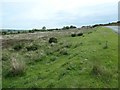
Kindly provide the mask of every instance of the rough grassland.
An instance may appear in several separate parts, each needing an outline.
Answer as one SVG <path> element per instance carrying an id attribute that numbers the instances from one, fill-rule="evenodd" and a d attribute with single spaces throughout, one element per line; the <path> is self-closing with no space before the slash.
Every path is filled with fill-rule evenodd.
<path id="1" fill-rule="evenodd" d="M 28 42 L 30 41 L 22 41 L 11 46 L 3 48 L 3 81 L 2 79 L 3 84 L 3 88 L 56 88 L 113 88 L 118 87 L 118 34 L 113 31 L 110 29 L 103 27 L 100 27 L 84 32 L 84 36 L 80 36 L 72 37 L 69 35 L 60 36 L 56 36 L 58 43 L 51 45 L 48 42 L 48 38 L 42 39 L 38 39 Z M 14 56 L 17 60 L 22 60 L 25 64 L 26 69 L 25 70 L 23 74 L 13 76 L 9 75 L 9 73 L 11 66 L 11 60 Z M 14 45 L 18 44 L 22 42 L 22 47 L 23 48 L 18 51 L 13 50 Z M 27 47 L 31 45 L 37 45 L 37 50 L 29 51 L 26 50 L 26 46 Z"/>

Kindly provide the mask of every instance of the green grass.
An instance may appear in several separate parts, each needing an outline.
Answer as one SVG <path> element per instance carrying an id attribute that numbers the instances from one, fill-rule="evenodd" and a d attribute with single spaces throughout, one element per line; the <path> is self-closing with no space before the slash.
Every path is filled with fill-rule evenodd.
<path id="1" fill-rule="evenodd" d="M 100 27 L 85 31 L 84 32 L 84 37 L 81 36 L 71 37 L 71 35 L 57 36 L 55 37 L 58 39 L 58 43 L 52 46 L 48 43 L 47 39 L 45 40 L 36 39 L 35 41 L 29 42 L 24 42 L 24 44 L 21 50 L 17 51 L 14 50 L 12 46 L 3 49 L 3 57 L 4 55 L 3 64 L 3 78 L 2 80 L 3 84 L 3 88 L 55 88 L 113 88 L 118 87 L 118 38 L 117 34 L 110 29 L 103 27 Z M 9 71 L 11 59 L 14 55 L 19 60 L 23 60 L 26 64 L 26 69 L 24 74 L 22 75 L 10 76 L 7 75 Z M 32 42 L 32 45 L 37 45 L 37 50 L 29 51 L 25 50 L 27 46 L 31 45 Z M 106 40 L 108 43 L 106 50 L 104 47 L 106 44 Z M 92 33 L 87 33 L 90 32 Z"/>

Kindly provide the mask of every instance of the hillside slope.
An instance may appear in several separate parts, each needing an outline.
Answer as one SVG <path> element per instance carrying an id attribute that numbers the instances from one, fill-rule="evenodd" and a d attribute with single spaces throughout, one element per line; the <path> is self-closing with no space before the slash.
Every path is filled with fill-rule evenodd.
<path id="1" fill-rule="evenodd" d="M 7 44 L 3 49 L 3 59 L 2 57 L 3 63 L 3 88 L 56 88 L 113 88 L 118 87 L 118 37 L 117 33 L 113 32 L 111 29 L 103 27 L 99 27 L 83 32 L 85 34 L 82 36 L 78 36 L 72 37 L 69 35 L 60 36 L 56 36 L 58 43 L 52 45 L 48 43 L 48 38 L 45 38 L 28 41 L 26 40 L 20 40 L 16 43 L 14 42 L 17 42 L 13 40 L 14 45 Z M 11 67 L 11 61 L 14 57 L 16 60 L 24 62 L 25 70 L 23 74 L 19 75 L 13 75 L 9 74 Z M 17 50 L 16 51 L 15 46 L 19 44 L 23 46 L 19 49 L 21 50 Z M 38 48 L 29 50 L 26 48 L 30 46 L 34 46 Z M 50 36 L 48 37 L 54 37 L 54 35 Z"/>

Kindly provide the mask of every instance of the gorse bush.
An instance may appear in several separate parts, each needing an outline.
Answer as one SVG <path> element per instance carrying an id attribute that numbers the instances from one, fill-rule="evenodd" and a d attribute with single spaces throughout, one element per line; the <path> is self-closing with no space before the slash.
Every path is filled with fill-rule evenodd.
<path id="1" fill-rule="evenodd" d="M 77 36 L 83 36 L 83 33 L 78 33 Z"/>
<path id="2" fill-rule="evenodd" d="M 30 46 L 28 46 L 26 47 L 27 51 L 34 51 L 38 49 L 38 45 L 34 44 Z"/>
<path id="3" fill-rule="evenodd" d="M 7 33 L 7 31 L 2 31 L 2 35 L 6 35 Z"/>
<path id="4" fill-rule="evenodd" d="M 72 33 L 71 36 L 74 37 L 77 35 L 74 33 Z"/>
<path id="5" fill-rule="evenodd" d="M 79 33 L 72 33 L 71 35 L 72 37 L 79 36 L 83 36 L 83 33 L 81 32 Z"/>
<path id="6" fill-rule="evenodd" d="M 18 44 L 14 46 L 13 49 L 17 51 L 21 50 L 23 47 L 23 45 L 22 44 Z"/>
<path id="7" fill-rule="evenodd" d="M 52 37 L 50 38 L 49 39 L 49 43 L 57 43 L 58 42 L 57 39 L 58 38 Z"/>
<path id="8" fill-rule="evenodd" d="M 34 33 L 36 31 L 32 30 L 29 30 L 29 33 Z"/>

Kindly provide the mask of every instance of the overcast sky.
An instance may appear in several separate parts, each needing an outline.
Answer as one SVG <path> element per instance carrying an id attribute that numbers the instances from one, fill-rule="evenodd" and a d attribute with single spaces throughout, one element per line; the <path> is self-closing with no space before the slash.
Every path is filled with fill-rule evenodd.
<path id="1" fill-rule="evenodd" d="M 67 25 L 74 25 L 78 27 L 80 27 L 83 25 L 91 25 L 99 23 L 106 23 L 116 21 L 118 20 L 118 1 L 120 0 L 2 0 L 1 2 L 0 0 L 1 11 L 0 16 L 1 17 L 0 19 L 2 26 L 2 28 L 24 29 L 41 28 L 44 26 L 45 26 L 48 28 L 60 28 Z"/>

